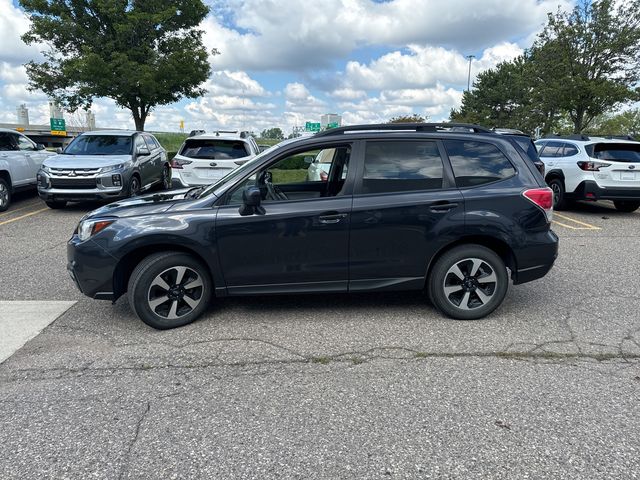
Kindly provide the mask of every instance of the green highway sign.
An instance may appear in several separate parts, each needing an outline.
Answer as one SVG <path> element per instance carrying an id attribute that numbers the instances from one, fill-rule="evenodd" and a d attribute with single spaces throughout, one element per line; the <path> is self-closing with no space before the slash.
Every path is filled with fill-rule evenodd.
<path id="1" fill-rule="evenodd" d="M 66 124 L 64 119 L 62 119 L 50 118 L 50 121 L 51 133 L 55 135 L 66 135 Z"/>
<path id="2" fill-rule="evenodd" d="M 331 122 L 333 123 L 328 123 L 327 125 L 327 129 L 336 128 L 339 126 L 337 122 Z"/>
<path id="3" fill-rule="evenodd" d="M 321 128 L 321 124 L 320 123 L 310 122 L 306 122 L 305 127 L 305 131 L 312 132 L 319 132 Z"/>

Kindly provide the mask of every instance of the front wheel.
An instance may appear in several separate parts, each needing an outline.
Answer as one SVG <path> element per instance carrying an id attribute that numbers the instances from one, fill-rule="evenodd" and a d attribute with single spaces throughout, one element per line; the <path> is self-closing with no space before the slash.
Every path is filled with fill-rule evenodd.
<path id="1" fill-rule="evenodd" d="M 4 178 L 0 178 L 0 212 L 6 211 L 9 207 L 11 202 L 11 189 L 9 184 Z"/>
<path id="2" fill-rule="evenodd" d="M 128 194 L 129 192 L 129 197 L 133 197 L 138 195 L 140 192 L 141 187 L 140 182 L 140 181 L 137 175 L 133 175 L 130 180 L 129 185 Z"/>
<path id="3" fill-rule="evenodd" d="M 464 245 L 455 248 L 445 253 L 436 261 L 428 280 L 428 292 L 432 302 L 439 310 L 449 317 L 460 320 L 470 320 L 482 318 L 494 311 L 502 303 L 508 288 L 508 277 L 505 264 L 497 254 L 488 248 L 478 245 Z"/>
<path id="4" fill-rule="evenodd" d="M 187 254 L 174 252 L 164 252 L 151 255 L 136 266 L 129 280 L 127 296 L 132 309 L 143 322 L 152 327 L 161 330 L 174 328 L 186 325 L 196 320 L 207 308 L 213 293 L 213 283 L 207 268 L 193 257 Z"/>
<path id="5" fill-rule="evenodd" d="M 614 205 L 617 210 L 621 212 L 630 213 L 636 211 L 640 206 L 640 202 L 636 201 L 614 201 Z"/>

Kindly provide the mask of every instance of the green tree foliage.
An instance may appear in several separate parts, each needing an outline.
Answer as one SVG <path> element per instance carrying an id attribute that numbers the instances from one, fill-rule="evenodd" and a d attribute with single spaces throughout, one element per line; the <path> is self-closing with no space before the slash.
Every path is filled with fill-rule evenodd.
<path id="1" fill-rule="evenodd" d="M 387 123 L 425 123 L 428 119 L 428 117 L 417 114 L 413 114 L 411 115 L 404 115 L 396 116 L 390 119 Z"/>
<path id="2" fill-rule="evenodd" d="M 275 139 L 280 140 L 284 139 L 284 134 L 282 130 L 278 127 L 273 127 L 275 128 L 266 129 L 262 131 L 260 137 L 262 138 L 271 139 Z"/>
<path id="3" fill-rule="evenodd" d="M 597 122 L 597 124 L 587 130 L 587 133 L 594 135 L 630 135 L 640 140 L 640 109 L 633 109 L 614 115 L 610 115 Z"/>
<path id="4" fill-rule="evenodd" d="M 464 92 L 461 109 L 451 111 L 450 120 L 484 124 L 489 126 L 517 128 L 532 134 L 537 126 L 545 133 L 565 129 L 567 118 L 574 133 L 581 133 L 597 118 L 627 102 L 638 99 L 637 83 L 640 79 L 640 0 L 628 0 L 624 2 L 601 0 L 596 2 L 582 2 L 569 13 L 560 11 L 549 15 L 548 22 L 531 49 L 512 61 L 500 63 L 496 68 L 481 73 L 476 79 L 471 92 Z"/>
<path id="5" fill-rule="evenodd" d="M 210 10 L 201 0 L 20 0 L 21 5 L 30 17 L 31 27 L 23 37 L 24 43 L 45 43 L 49 48 L 42 63 L 33 61 L 26 64 L 31 89 L 40 89 L 71 111 L 90 107 L 94 97 L 112 98 L 119 106 L 131 110 L 137 130 L 143 130 L 146 119 L 154 107 L 176 102 L 184 97 L 194 98 L 206 92 L 200 87 L 210 74 L 208 54 L 202 42 L 202 32 L 198 27 Z"/>

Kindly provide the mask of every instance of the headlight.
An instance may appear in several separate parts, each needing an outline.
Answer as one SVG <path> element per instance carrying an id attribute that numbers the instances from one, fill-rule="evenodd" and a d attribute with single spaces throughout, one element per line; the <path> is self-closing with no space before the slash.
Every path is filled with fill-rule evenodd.
<path id="1" fill-rule="evenodd" d="M 85 241 L 105 228 L 116 221 L 114 220 L 82 220 L 79 224 L 77 230 L 78 236 L 81 241 Z"/>
<path id="2" fill-rule="evenodd" d="M 47 166 L 43 164 L 42 166 L 41 164 L 41 170 L 46 173 L 51 173 L 50 168 Z"/>
<path id="3" fill-rule="evenodd" d="M 100 169 L 100 173 L 105 173 L 110 172 L 115 170 L 119 170 L 125 167 L 126 164 L 123 163 L 123 164 L 114 165 L 105 167 L 103 167 Z"/>

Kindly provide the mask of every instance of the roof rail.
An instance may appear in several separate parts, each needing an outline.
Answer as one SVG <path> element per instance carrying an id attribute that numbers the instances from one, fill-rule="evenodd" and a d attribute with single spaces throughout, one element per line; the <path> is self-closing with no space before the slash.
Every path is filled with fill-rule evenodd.
<path id="1" fill-rule="evenodd" d="M 623 140 L 636 141 L 636 139 L 634 136 L 630 135 L 608 135 L 603 137 L 606 139 L 612 139 Z"/>
<path id="2" fill-rule="evenodd" d="M 549 134 L 542 137 L 545 139 L 567 139 L 572 140 L 589 141 L 590 137 L 586 135 L 582 134 L 560 135 L 553 134 Z"/>
<path id="3" fill-rule="evenodd" d="M 353 125 L 329 129 L 316 134 L 315 137 L 320 137 L 337 135 L 352 132 L 383 131 L 411 131 L 431 133 L 438 133 L 443 132 L 458 133 L 462 132 L 469 133 L 494 133 L 488 129 L 478 125 L 462 123 L 388 123 L 384 124 Z"/>

